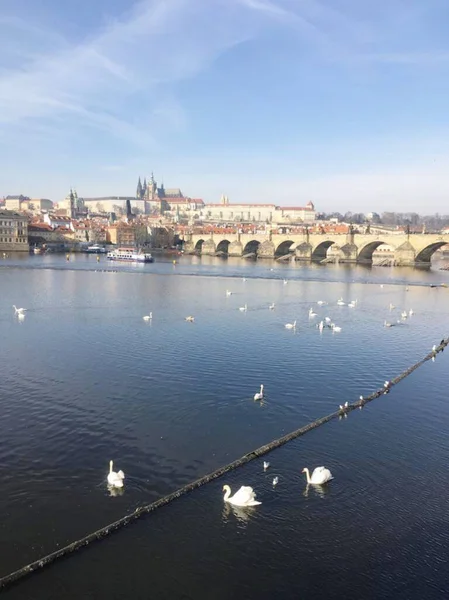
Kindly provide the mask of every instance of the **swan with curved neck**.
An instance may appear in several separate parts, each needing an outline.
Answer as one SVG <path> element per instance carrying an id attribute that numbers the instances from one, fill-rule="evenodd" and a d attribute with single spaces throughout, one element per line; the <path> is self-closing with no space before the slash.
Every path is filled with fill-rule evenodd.
<path id="1" fill-rule="evenodd" d="M 110 460 L 109 467 L 110 467 L 107 479 L 108 480 L 108 484 L 114 487 L 121 488 L 124 486 L 123 481 L 125 477 L 124 472 L 120 470 L 121 471 L 115 472 L 113 470 L 113 462 L 114 461 Z"/>
<path id="2" fill-rule="evenodd" d="M 22 314 L 28 309 L 24 308 L 17 308 L 14 304 L 13 307 L 15 310 L 15 314 Z"/>
<path id="3" fill-rule="evenodd" d="M 255 499 L 256 495 L 254 492 L 252 487 L 247 486 L 243 486 L 231 497 L 231 489 L 229 485 L 224 485 L 223 490 L 225 493 L 224 497 L 224 501 L 237 506 L 256 506 L 262 503 L 256 500 Z"/>
<path id="4" fill-rule="evenodd" d="M 308 484 L 312 484 L 321 485 L 330 481 L 333 477 L 329 469 L 328 469 L 323 466 L 314 469 L 314 470 L 311 476 L 309 470 L 307 467 L 301 471 L 306 474 L 307 482 Z"/>
<path id="5" fill-rule="evenodd" d="M 264 396 L 263 392 L 264 388 L 264 386 L 262 383 L 260 387 L 260 392 L 259 392 L 254 395 L 254 400 L 262 400 Z"/>

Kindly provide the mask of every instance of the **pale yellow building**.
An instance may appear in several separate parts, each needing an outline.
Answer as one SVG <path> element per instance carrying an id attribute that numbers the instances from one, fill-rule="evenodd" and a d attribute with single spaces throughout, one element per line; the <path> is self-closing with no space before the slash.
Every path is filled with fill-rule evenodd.
<path id="1" fill-rule="evenodd" d="M 29 251 L 28 236 L 28 224 L 27 219 L 25 216 L 13 211 L 7 210 L 0 210 L 0 251 Z"/>

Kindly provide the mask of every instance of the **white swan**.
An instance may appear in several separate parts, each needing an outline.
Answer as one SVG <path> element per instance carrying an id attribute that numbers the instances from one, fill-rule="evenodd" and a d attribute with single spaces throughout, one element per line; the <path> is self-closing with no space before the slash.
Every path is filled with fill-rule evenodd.
<path id="1" fill-rule="evenodd" d="M 407 319 L 408 315 L 407 310 L 406 312 L 405 310 L 401 312 L 401 318 L 403 319 Z"/>
<path id="2" fill-rule="evenodd" d="M 324 327 L 324 323 L 322 319 L 319 324 L 317 326 L 319 329 L 320 333 L 322 332 Z"/>
<path id="3" fill-rule="evenodd" d="M 13 307 L 15 310 L 15 314 L 22 314 L 28 309 L 24 308 L 17 308 L 14 304 Z"/>
<path id="4" fill-rule="evenodd" d="M 321 485 L 333 479 L 333 477 L 329 469 L 328 469 L 323 466 L 315 468 L 311 477 L 308 468 L 304 468 L 302 472 L 306 474 L 307 482 L 308 484 L 312 484 Z"/>
<path id="5" fill-rule="evenodd" d="M 279 480 L 279 478 L 278 477 L 274 477 L 272 484 L 274 487 L 278 484 Z"/>
<path id="6" fill-rule="evenodd" d="M 321 300 L 320 300 L 316 302 L 318 303 L 317 304 L 321 306 L 326 304 L 326 302 Z"/>
<path id="7" fill-rule="evenodd" d="M 231 497 L 231 489 L 229 485 L 224 485 L 223 490 L 225 493 L 224 497 L 224 501 L 237 506 L 254 506 L 262 503 L 256 500 L 255 499 L 256 495 L 254 492 L 252 487 L 247 486 L 243 486 Z"/>
<path id="8" fill-rule="evenodd" d="M 313 317 L 317 316 L 317 313 L 314 312 L 312 308 L 310 308 L 309 311 L 309 318 L 313 318 Z"/>
<path id="9" fill-rule="evenodd" d="M 284 285 L 288 284 L 288 280 L 284 279 L 283 282 Z"/>
<path id="10" fill-rule="evenodd" d="M 396 325 L 393 323 L 387 322 L 385 319 L 384 324 L 384 326 L 387 327 L 392 327 Z"/>
<path id="11" fill-rule="evenodd" d="M 113 462 L 111 459 L 109 464 L 110 468 L 107 478 L 108 484 L 114 487 L 120 488 L 124 486 L 123 481 L 125 477 L 123 471 L 114 472 L 113 469 Z"/>
<path id="12" fill-rule="evenodd" d="M 269 305 L 269 309 L 272 310 L 276 309 L 275 308 L 275 303 L 271 303 L 273 304 Z"/>
<path id="13" fill-rule="evenodd" d="M 262 383 L 260 387 L 260 392 L 256 393 L 254 396 L 254 400 L 262 400 L 263 398 L 263 392 L 264 386 Z"/>
<path id="14" fill-rule="evenodd" d="M 195 320 L 193 316 L 187 316 L 185 319 L 185 321 L 190 322 L 194 322 L 194 320 Z"/>
<path id="15" fill-rule="evenodd" d="M 345 303 L 341 297 L 337 302 L 337 305 L 342 306 L 346 305 L 345 304 Z"/>
<path id="16" fill-rule="evenodd" d="M 226 296 L 228 296 L 228 297 L 232 295 L 232 291 L 226 290 Z"/>
<path id="17" fill-rule="evenodd" d="M 331 318 L 329 317 L 325 317 L 325 320 L 326 324 L 330 324 L 331 322 Z"/>
<path id="18" fill-rule="evenodd" d="M 414 312 L 413 309 L 410 309 L 409 311 L 409 315 L 410 317 L 413 316 Z"/>
<path id="19" fill-rule="evenodd" d="M 289 323 L 285 324 L 285 328 L 290 329 L 295 329 L 296 327 L 296 319 L 293 323 Z"/>
<path id="20" fill-rule="evenodd" d="M 270 463 L 266 461 L 265 460 L 263 465 L 264 467 L 264 471 L 265 471 L 270 467 Z"/>
<path id="21" fill-rule="evenodd" d="M 390 311 L 394 309 L 395 309 L 395 304 L 394 306 L 391 302 L 389 305 L 389 309 Z"/>
<path id="22" fill-rule="evenodd" d="M 244 312 L 248 311 L 247 310 L 247 305 L 246 303 L 243 307 L 239 307 L 239 311 Z"/>
<path id="23" fill-rule="evenodd" d="M 332 323 L 331 326 L 333 332 L 341 332 L 342 330 L 342 328 Z"/>
<path id="24" fill-rule="evenodd" d="M 150 312 L 149 315 L 144 316 L 143 319 L 144 321 L 148 321 L 152 320 L 152 312 Z"/>

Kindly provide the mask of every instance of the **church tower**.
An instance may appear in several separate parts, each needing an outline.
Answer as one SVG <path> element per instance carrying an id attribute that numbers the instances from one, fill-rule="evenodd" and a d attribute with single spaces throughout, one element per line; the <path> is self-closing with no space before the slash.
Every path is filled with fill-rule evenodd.
<path id="1" fill-rule="evenodd" d="M 144 191 L 144 189 L 143 189 L 140 176 L 139 177 L 136 192 L 136 198 L 138 199 L 142 199 Z"/>
<path id="2" fill-rule="evenodd" d="M 70 189 L 69 200 L 69 215 L 71 219 L 75 218 L 76 212 L 76 200 L 72 188 Z"/>

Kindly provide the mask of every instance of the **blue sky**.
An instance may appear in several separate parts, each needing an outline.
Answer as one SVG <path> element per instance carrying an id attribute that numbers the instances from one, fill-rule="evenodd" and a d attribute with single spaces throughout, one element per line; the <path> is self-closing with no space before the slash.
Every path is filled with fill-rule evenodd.
<path id="1" fill-rule="evenodd" d="M 135 193 L 137 176 L 153 173 L 169 187 L 180 187 L 186 195 L 214 202 L 225 192 L 232 202 L 272 202 L 283 205 L 302 205 L 313 199 L 318 210 L 449 212 L 449 134 L 449 2 L 443 0 L 171 0 L 39 0 L 2 0 L 0 19 L 0 196 L 19 193 L 58 200 L 74 185 L 81 196 Z"/>

